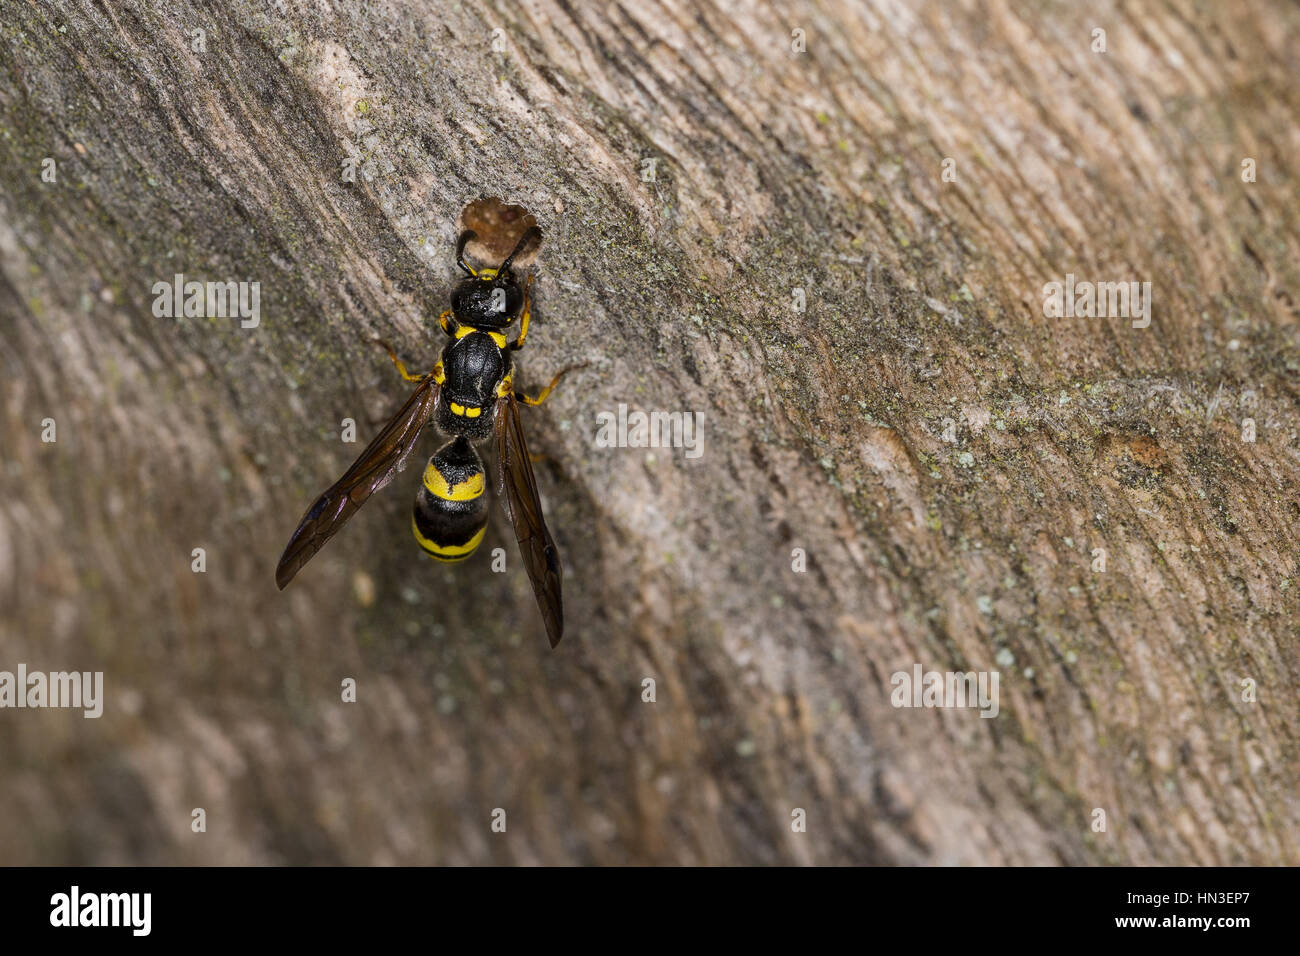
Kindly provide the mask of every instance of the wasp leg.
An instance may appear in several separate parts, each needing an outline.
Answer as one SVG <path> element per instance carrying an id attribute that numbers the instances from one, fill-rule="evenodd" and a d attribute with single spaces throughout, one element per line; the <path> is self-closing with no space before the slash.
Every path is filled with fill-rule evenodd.
<path id="1" fill-rule="evenodd" d="M 586 367 L 590 362 L 583 362 L 564 368 L 552 380 L 536 397 L 528 396 L 521 392 L 516 392 L 516 398 L 525 404 L 531 406 L 537 406 L 543 403 L 564 376 L 571 371 Z"/>
<path id="2" fill-rule="evenodd" d="M 441 313 L 438 320 L 441 327 L 446 334 L 450 335 L 454 335 L 456 323 L 452 318 L 452 310 L 448 309 Z"/>
<path id="3" fill-rule="evenodd" d="M 394 350 L 388 343 L 381 340 L 374 340 L 387 351 L 389 356 L 404 379 L 409 382 L 418 382 L 423 380 L 428 375 L 415 375 L 410 373 L 403 362 L 399 359 Z"/>
<path id="4" fill-rule="evenodd" d="M 513 343 L 509 346 L 511 350 L 518 350 L 523 348 L 530 322 L 530 292 L 533 276 L 529 275 L 526 281 L 524 289 L 524 301 L 519 334 Z"/>

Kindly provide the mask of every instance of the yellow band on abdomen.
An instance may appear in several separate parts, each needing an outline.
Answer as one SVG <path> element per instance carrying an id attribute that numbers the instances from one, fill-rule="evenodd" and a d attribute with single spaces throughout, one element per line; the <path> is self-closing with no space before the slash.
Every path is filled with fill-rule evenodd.
<path id="1" fill-rule="evenodd" d="M 425 469 L 423 480 L 424 487 L 435 497 L 449 501 L 469 501 L 481 496 L 484 490 L 484 477 L 481 472 L 454 486 L 449 486 L 445 478 L 431 461 Z"/>
<path id="2" fill-rule="evenodd" d="M 413 516 L 412 521 L 412 527 L 414 535 L 421 548 L 432 557 L 440 561 L 453 562 L 463 560 L 471 555 L 478 547 L 486 532 L 486 525 L 482 528 L 466 543 L 459 545 L 441 545 L 429 539 L 422 534 Z"/>

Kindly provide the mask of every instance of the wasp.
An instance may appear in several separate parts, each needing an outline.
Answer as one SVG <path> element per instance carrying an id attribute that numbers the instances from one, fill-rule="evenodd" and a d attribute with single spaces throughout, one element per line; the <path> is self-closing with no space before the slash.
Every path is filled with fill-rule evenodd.
<path id="1" fill-rule="evenodd" d="M 452 290 L 450 306 L 437 320 L 448 339 L 433 370 L 423 375 L 412 374 L 391 347 L 381 342 L 404 380 L 418 383 L 407 401 L 345 473 L 310 506 L 287 544 L 276 570 L 276 583 L 281 590 L 374 493 L 388 484 L 405 465 L 427 424 L 450 439 L 429 458 L 412 512 L 412 529 L 417 543 L 431 557 L 442 562 L 462 562 L 472 555 L 484 537 L 489 515 L 486 472 L 475 445 L 493 437 L 496 450 L 497 494 L 512 525 L 553 649 L 563 636 L 562 563 L 544 519 L 520 417 L 520 404 L 540 406 L 566 373 L 582 365 L 566 367 L 534 397 L 515 390 L 513 354 L 524 347 L 529 328 L 531 276 L 524 283 L 511 266 L 524 249 L 541 238 L 541 229 L 530 226 L 498 268 L 473 268 L 465 262 L 465 251 L 476 232 L 466 229 L 458 238 L 456 263 L 466 274 Z M 519 319 L 518 335 L 510 342 L 506 330 Z"/>

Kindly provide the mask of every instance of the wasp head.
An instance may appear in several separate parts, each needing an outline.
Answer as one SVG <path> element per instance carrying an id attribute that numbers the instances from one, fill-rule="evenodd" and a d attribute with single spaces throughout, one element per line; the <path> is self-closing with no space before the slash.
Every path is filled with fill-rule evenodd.
<path id="1" fill-rule="evenodd" d="M 520 315 L 525 300 L 522 282 L 512 269 L 513 261 L 528 243 L 541 235 L 540 230 L 534 227 L 524 233 L 515 248 L 498 268 L 473 269 L 464 262 L 464 250 L 469 241 L 475 237 L 475 233 L 468 230 L 461 235 L 457 251 L 457 264 L 467 273 L 467 277 L 458 283 L 451 294 L 451 307 L 456 320 L 462 324 L 482 329 L 499 330 L 507 327 Z"/>

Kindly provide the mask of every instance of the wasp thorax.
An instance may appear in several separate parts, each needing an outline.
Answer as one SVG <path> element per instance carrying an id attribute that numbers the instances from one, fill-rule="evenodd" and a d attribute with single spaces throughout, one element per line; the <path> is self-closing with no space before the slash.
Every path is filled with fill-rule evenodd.
<path id="1" fill-rule="evenodd" d="M 477 328 L 502 329 L 518 318 L 522 310 L 524 297 L 520 283 L 512 274 L 488 276 L 481 276 L 463 280 L 454 289 L 451 296 L 451 307 L 455 318 L 462 324 Z"/>

